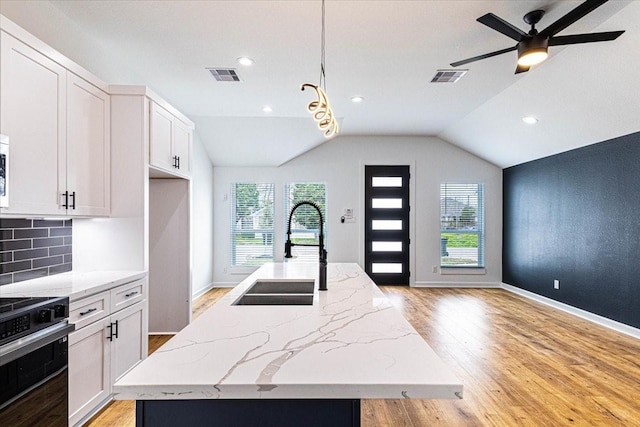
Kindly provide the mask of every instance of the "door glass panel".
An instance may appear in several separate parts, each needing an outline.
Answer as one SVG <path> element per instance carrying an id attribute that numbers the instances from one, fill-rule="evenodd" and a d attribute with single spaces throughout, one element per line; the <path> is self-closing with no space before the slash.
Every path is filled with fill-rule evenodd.
<path id="1" fill-rule="evenodd" d="M 402 263 L 372 263 L 372 273 L 402 273 Z"/>
<path id="2" fill-rule="evenodd" d="M 402 177 L 372 177 L 372 187 L 402 187 Z"/>
<path id="3" fill-rule="evenodd" d="M 402 209 L 402 198 L 372 198 L 372 208 L 379 209 L 377 208 L 386 209 Z"/>
<path id="4" fill-rule="evenodd" d="M 372 220 L 372 230 L 402 230 L 402 220 Z"/>
<path id="5" fill-rule="evenodd" d="M 395 242 L 383 241 L 372 241 L 372 252 L 402 252 L 402 242 L 400 241 Z"/>

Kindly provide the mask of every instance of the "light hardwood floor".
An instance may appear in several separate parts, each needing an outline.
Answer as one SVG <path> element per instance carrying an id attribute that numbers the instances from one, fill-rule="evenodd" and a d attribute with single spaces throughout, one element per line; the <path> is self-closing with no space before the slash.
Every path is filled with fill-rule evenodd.
<path id="1" fill-rule="evenodd" d="M 536 426 L 640 426 L 640 341 L 500 289 L 428 289 L 386 286 L 381 289 L 464 384 L 464 400 L 364 400 L 362 406 L 362 426 Z M 88 426 L 134 426 L 134 407 L 132 402 L 114 402 L 89 421 Z M 227 289 L 214 289 L 194 302 L 194 318 L 226 293 Z M 168 337 L 150 337 L 150 351 L 165 342 Z"/>

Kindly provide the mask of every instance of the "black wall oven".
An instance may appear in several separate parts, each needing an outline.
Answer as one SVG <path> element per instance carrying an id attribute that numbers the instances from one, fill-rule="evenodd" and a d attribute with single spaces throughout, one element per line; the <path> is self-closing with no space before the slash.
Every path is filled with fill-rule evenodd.
<path id="1" fill-rule="evenodd" d="M 25 426 L 48 426 L 55 427 L 68 425 L 68 378 L 67 374 L 68 352 L 68 335 L 75 328 L 67 322 L 69 298 L 0 298 L 0 426 L 20 427 Z"/>

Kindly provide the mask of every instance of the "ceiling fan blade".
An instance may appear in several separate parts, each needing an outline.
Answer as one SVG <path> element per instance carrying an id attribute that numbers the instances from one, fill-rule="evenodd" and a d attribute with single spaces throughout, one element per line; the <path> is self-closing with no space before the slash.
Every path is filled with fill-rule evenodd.
<path id="1" fill-rule="evenodd" d="M 553 36 L 583 17 L 608 1 L 609 0 L 587 0 L 575 8 L 550 25 L 539 33 L 541 36 L 548 37 Z"/>
<path id="2" fill-rule="evenodd" d="M 508 48 L 481 55 L 456 62 L 449 64 L 453 67 L 455 67 L 473 62 L 484 59 L 499 55 L 505 53 L 516 50 L 517 46 Z"/>
<path id="3" fill-rule="evenodd" d="M 526 33 L 508 22 L 499 17 L 492 13 L 488 13 L 478 18 L 477 17 L 477 21 L 519 42 L 528 35 Z"/>
<path id="4" fill-rule="evenodd" d="M 611 32 L 590 33 L 562 36 L 557 36 L 549 38 L 549 46 L 569 45 L 574 44 L 608 41 L 614 40 L 626 31 L 613 31 Z"/>
<path id="5" fill-rule="evenodd" d="M 530 67 L 531 66 L 523 66 L 518 64 L 516 68 L 516 70 L 514 74 L 517 74 L 529 71 Z"/>

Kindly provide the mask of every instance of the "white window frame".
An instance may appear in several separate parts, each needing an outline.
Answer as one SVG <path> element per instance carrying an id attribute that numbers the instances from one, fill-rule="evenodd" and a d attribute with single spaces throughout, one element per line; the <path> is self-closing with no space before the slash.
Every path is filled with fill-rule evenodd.
<path id="1" fill-rule="evenodd" d="M 444 182 L 440 186 L 440 250 L 440 267 L 443 274 L 452 269 L 485 269 L 485 242 L 486 238 L 485 221 L 485 194 L 484 183 L 465 182 L 461 183 Z M 449 246 L 445 248 L 442 239 L 442 234 L 468 234 L 477 235 L 478 243 L 476 264 L 457 264 L 445 263 L 444 249 L 449 253 Z M 461 211 L 467 207 L 475 208 L 475 218 L 465 218 L 456 211 Z M 475 185 L 475 200 L 472 194 Z M 445 205 L 451 203 L 456 206 Z M 456 215 L 451 215 L 452 211 Z"/>
<path id="2" fill-rule="evenodd" d="M 265 263 L 275 261 L 275 255 L 275 183 L 233 182 L 231 186 L 230 238 L 231 269 L 235 272 L 241 273 L 247 270 L 254 269 Z M 236 220 L 238 208 L 236 190 L 238 185 L 257 185 L 258 195 L 257 206 L 252 207 L 253 212 L 242 220 Z M 237 236 L 241 234 L 253 234 L 256 241 L 254 252 L 243 254 L 238 254 Z M 250 216 L 253 228 L 237 228 L 241 221 L 247 222 Z M 265 223 L 264 219 L 269 215 L 271 216 L 271 224 Z M 245 256 L 252 260 L 249 262 L 238 262 Z M 262 244 L 260 244 L 258 235 L 262 235 Z"/>

